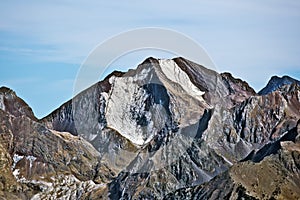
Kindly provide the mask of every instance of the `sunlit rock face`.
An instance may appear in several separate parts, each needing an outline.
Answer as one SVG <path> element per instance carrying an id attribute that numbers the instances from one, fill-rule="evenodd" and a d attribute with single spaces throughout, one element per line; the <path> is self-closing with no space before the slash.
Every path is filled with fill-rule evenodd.
<path id="1" fill-rule="evenodd" d="M 120 199 L 197 199 L 248 198 L 252 199 L 275 198 L 297 199 L 299 193 L 292 183 L 300 183 L 299 173 L 299 145 L 300 91 L 298 82 L 286 77 L 280 79 L 272 78 L 264 90 L 258 94 L 243 80 L 234 78 L 230 73 L 219 73 L 183 58 L 165 59 L 148 58 L 134 69 L 124 72 L 115 71 L 103 80 L 86 89 L 41 120 L 36 119 L 30 107 L 11 90 L 4 87 L 0 89 L 0 163 L 1 167 L 0 196 L 6 199 Z M 256 174 L 259 181 L 253 180 L 251 173 Z M 283 178 L 286 174 L 290 179 Z"/>
<path id="2" fill-rule="evenodd" d="M 107 126 L 116 130 L 123 136 L 130 140 L 133 144 L 144 145 L 151 141 L 161 130 L 167 126 L 172 126 L 185 127 L 197 122 L 205 109 L 210 107 L 203 98 L 205 92 L 196 87 L 191 81 L 186 73 L 178 66 L 174 60 L 160 60 L 150 59 L 139 66 L 137 70 L 128 72 L 121 77 L 111 77 L 109 81 L 113 88 L 106 97 L 107 106 L 105 116 L 106 116 Z"/>
<path id="3" fill-rule="evenodd" d="M 110 176 L 109 172 L 105 173 L 105 167 L 99 165 L 99 152 L 89 143 L 83 139 L 66 132 L 60 132 L 49 129 L 37 121 L 28 105 L 16 95 L 13 91 L 6 88 L 0 88 L 0 95 L 4 102 L 5 108 L 0 109 L 0 178 L 0 199 L 39 199 L 45 194 L 50 193 L 53 198 L 63 197 L 70 198 L 83 189 L 88 193 L 93 190 L 100 187 L 104 176 Z M 101 175 L 98 173 L 100 168 L 104 169 Z M 70 191 L 69 189 L 73 190 L 72 196 L 68 195 Z M 81 188 L 74 187 L 77 183 Z M 64 188 L 59 189 L 63 184 Z"/>
<path id="4" fill-rule="evenodd" d="M 18 97 L 14 91 L 6 87 L 1 87 L 0 90 L 0 109 L 8 113 L 18 117 L 24 115 L 35 121 L 37 120 L 33 113 L 32 109 L 20 98 Z"/>

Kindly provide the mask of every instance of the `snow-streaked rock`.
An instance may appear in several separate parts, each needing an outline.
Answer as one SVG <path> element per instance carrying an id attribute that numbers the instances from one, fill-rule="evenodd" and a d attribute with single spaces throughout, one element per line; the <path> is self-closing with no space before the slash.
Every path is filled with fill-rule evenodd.
<path id="1" fill-rule="evenodd" d="M 144 117 L 147 122 L 151 121 L 151 112 L 147 112 L 145 106 L 146 99 L 150 97 L 146 92 L 141 86 L 136 83 L 139 78 L 138 76 L 136 77 L 112 77 L 110 80 L 111 84 L 115 85 L 109 95 L 108 100 L 107 106 L 106 113 L 107 126 L 116 130 L 122 135 L 127 138 L 133 143 L 138 145 L 142 145 L 152 139 L 155 133 L 160 130 L 156 130 L 154 126 L 152 130 L 146 129 L 142 124 L 138 124 L 137 118 Z M 132 110 L 135 109 L 136 113 Z"/>
<path id="2" fill-rule="evenodd" d="M 4 96 L 2 95 L 0 95 L 0 109 L 5 110 L 4 100 Z"/>
<path id="3" fill-rule="evenodd" d="M 102 187 L 104 188 L 106 186 L 103 184 L 96 184 L 92 181 L 82 181 L 78 180 L 75 176 L 71 175 L 64 176 L 60 175 L 59 176 L 53 177 L 53 182 L 39 181 L 34 180 L 30 181 L 26 181 L 35 185 L 39 185 L 39 187 L 44 188 L 42 192 L 35 195 L 30 199 L 32 200 L 47 199 L 62 199 L 60 200 L 67 199 L 82 199 L 87 194 Z"/>
<path id="4" fill-rule="evenodd" d="M 16 165 L 20 160 L 24 158 L 25 157 L 17 154 L 14 154 L 13 159 L 12 169 L 14 169 Z"/>
<path id="5" fill-rule="evenodd" d="M 168 79 L 182 87 L 183 90 L 192 96 L 193 96 L 202 100 L 203 100 L 202 96 L 205 94 L 205 93 L 206 92 L 202 91 L 193 84 L 187 74 L 176 64 L 174 60 L 170 59 L 164 59 L 166 60 L 160 59 L 159 62 L 161 68 L 164 74 Z"/>
<path id="6" fill-rule="evenodd" d="M 171 111 L 175 122 L 176 120 L 181 128 L 196 123 L 199 119 L 205 107 L 209 107 L 203 98 L 205 92 L 196 87 L 192 82 L 187 74 L 170 58 L 165 60 L 158 60 L 158 65 L 149 66 L 146 64 L 141 64 L 135 73 L 131 72 L 121 77 L 112 77 L 108 80 L 112 86 L 111 90 L 108 94 L 105 114 L 108 127 L 117 130 L 120 134 L 128 139 L 134 144 L 141 145 L 148 143 L 159 132 L 160 132 L 167 122 Z M 162 95 L 156 98 L 161 100 L 155 103 L 155 98 L 147 89 L 155 87 L 158 93 L 159 89 L 169 91 L 166 93 L 156 94 L 157 96 Z M 161 99 L 170 99 L 168 104 Z M 149 103 L 151 98 L 154 99 L 154 103 Z M 189 97 L 188 101 L 184 101 L 187 95 Z M 163 95 L 168 96 L 163 98 Z"/>

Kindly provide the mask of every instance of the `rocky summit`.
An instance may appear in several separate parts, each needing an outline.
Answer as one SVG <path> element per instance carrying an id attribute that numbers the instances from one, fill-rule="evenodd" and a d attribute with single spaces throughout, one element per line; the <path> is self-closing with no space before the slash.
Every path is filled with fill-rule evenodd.
<path id="1" fill-rule="evenodd" d="M 5 87 L 0 88 L 0 199 L 160 199 L 300 199 L 300 90 L 299 81 L 289 77 L 272 77 L 266 87 L 257 93 L 245 81 L 235 78 L 229 73 L 219 73 L 181 57 L 172 59 L 162 59 L 148 58 L 135 69 L 124 72 L 114 71 L 103 80 L 89 87 L 42 119 L 37 119 L 29 106 L 10 89 Z"/>

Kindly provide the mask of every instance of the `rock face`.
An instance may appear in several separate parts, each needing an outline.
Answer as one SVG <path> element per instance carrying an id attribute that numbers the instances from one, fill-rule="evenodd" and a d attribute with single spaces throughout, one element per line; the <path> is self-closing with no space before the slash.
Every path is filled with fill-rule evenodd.
<path id="1" fill-rule="evenodd" d="M 152 58 L 148 58 L 135 69 L 125 73 L 116 71 L 103 80 L 82 92 L 42 119 L 36 119 L 28 105 L 7 88 L 0 88 L 0 147 L 1 151 L 0 158 L 1 169 L 0 196 L 4 198 L 35 199 L 154 199 L 271 199 L 295 199 L 300 198 L 299 186 L 300 180 L 299 146 L 300 90 L 298 82 L 286 77 L 276 81 L 273 77 L 266 87 L 258 94 L 244 81 L 235 78 L 229 73 L 220 74 L 183 58 L 177 58 L 164 60 Z"/>
<path id="2" fill-rule="evenodd" d="M 49 129 L 42 124 L 34 120 L 36 119 L 27 104 L 20 100 L 13 91 L 6 88 L 0 88 L 0 96 L 4 101 L 5 109 L 0 109 L 0 172 L 0 195 L 1 199 L 43 199 L 50 197 L 53 199 L 66 197 L 67 198 L 75 196 L 79 199 L 85 192 L 86 196 L 89 192 L 102 186 L 102 176 L 109 176 L 109 170 L 105 171 L 106 168 L 101 166 L 99 162 L 99 154 L 90 143 L 81 138 L 66 132 L 59 132 Z M 99 169 L 103 169 L 100 174 Z"/>
<path id="3" fill-rule="evenodd" d="M 300 191 L 299 183 L 300 184 L 300 136 L 299 128 L 300 126 L 300 119 L 298 125 L 290 130 L 281 138 L 275 142 L 269 143 L 261 148 L 258 152 L 251 154 L 248 158 L 241 162 L 235 164 L 227 171 L 217 176 L 209 182 L 204 184 L 192 187 L 182 188 L 164 197 L 164 199 L 299 199 Z"/>
<path id="4" fill-rule="evenodd" d="M 5 87 L 1 87 L 0 94 L 0 109 L 14 116 L 18 117 L 22 116 L 26 116 L 32 120 L 37 121 L 37 119 L 34 115 L 31 108 L 20 98 L 16 96 L 16 93 L 10 89 Z"/>
<path id="5" fill-rule="evenodd" d="M 271 79 L 266 86 L 262 90 L 257 93 L 261 95 L 265 95 L 267 94 L 275 91 L 281 87 L 285 85 L 292 85 L 290 84 L 295 83 L 299 85 L 300 85 L 300 81 L 294 79 L 288 76 L 279 77 L 277 76 L 272 76 Z"/>

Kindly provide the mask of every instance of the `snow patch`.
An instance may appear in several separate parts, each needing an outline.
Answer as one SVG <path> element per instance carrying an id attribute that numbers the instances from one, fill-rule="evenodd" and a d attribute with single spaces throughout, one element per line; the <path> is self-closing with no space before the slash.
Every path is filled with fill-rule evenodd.
<path id="1" fill-rule="evenodd" d="M 159 60 L 159 63 L 162 71 L 167 78 L 173 82 L 178 84 L 190 95 L 202 100 L 203 99 L 202 97 L 205 93 L 206 92 L 202 91 L 192 83 L 189 77 L 174 61 L 175 60 L 167 59 L 165 60 Z"/>
<path id="2" fill-rule="evenodd" d="M 114 77 L 109 80 L 114 85 L 109 96 L 106 110 L 106 114 L 107 126 L 114 129 L 135 144 L 142 145 L 148 142 L 153 138 L 155 133 L 159 130 L 157 125 L 151 123 L 153 117 L 151 112 L 160 112 L 153 108 L 148 111 L 145 110 L 145 102 L 149 95 L 138 83 L 139 75 L 132 77 Z M 142 119 L 148 123 L 146 125 L 140 124 L 137 122 Z M 160 124 L 164 124 L 163 120 Z M 164 109 L 163 107 L 160 109 Z"/>
<path id="3" fill-rule="evenodd" d="M 20 173 L 19 169 L 15 169 L 13 172 L 14 177 L 15 177 L 17 180 Z"/>
<path id="4" fill-rule="evenodd" d="M 224 156 L 221 157 L 225 160 L 223 161 L 225 161 L 229 164 L 232 165 L 234 164 L 230 161 Z"/>
<path id="5" fill-rule="evenodd" d="M 17 154 L 14 154 L 13 159 L 12 169 L 15 169 L 17 163 L 25 157 Z"/>
<path id="6" fill-rule="evenodd" d="M 98 134 L 92 134 L 88 135 L 88 141 L 92 141 L 96 138 Z M 99 126 L 99 129 L 102 129 L 102 126 Z"/>
<path id="7" fill-rule="evenodd" d="M 145 68 L 143 69 L 142 70 L 142 71 L 138 73 L 138 77 L 137 78 L 138 80 L 142 80 L 146 79 L 149 74 L 149 73 L 151 69 L 149 68 Z"/>
<path id="8" fill-rule="evenodd" d="M 97 184 L 90 180 L 86 181 L 81 181 L 77 179 L 74 175 L 59 175 L 54 178 L 53 176 L 53 182 L 48 182 L 37 180 L 32 180 L 29 182 L 38 185 L 41 189 L 42 187 L 42 192 L 35 195 L 31 198 L 32 200 L 47 199 L 82 199 L 80 198 L 84 193 L 88 193 L 101 187 L 105 187 L 105 184 Z"/>
<path id="9" fill-rule="evenodd" d="M 0 109 L 5 110 L 4 100 L 4 96 L 2 95 L 0 95 Z"/>
<path id="10" fill-rule="evenodd" d="M 32 164 L 37 158 L 33 156 L 26 156 L 26 158 L 28 161 L 29 159 L 30 169 L 32 168 Z"/>
<path id="11" fill-rule="evenodd" d="M 14 172 L 17 174 L 19 173 L 15 170 L 19 170 L 18 169 L 14 170 L 16 166 L 18 162 L 24 158 L 25 157 L 25 159 L 29 160 L 29 167 L 32 168 L 33 164 L 33 163 L 37 158 L 33 156 L 29 155 L 30 156 L 26 156 L 26 157 L 21 155 L 15 154 L 14 153 L 13 159 L 13 163 L 11 169 L 15 171 Z"/>

